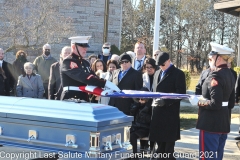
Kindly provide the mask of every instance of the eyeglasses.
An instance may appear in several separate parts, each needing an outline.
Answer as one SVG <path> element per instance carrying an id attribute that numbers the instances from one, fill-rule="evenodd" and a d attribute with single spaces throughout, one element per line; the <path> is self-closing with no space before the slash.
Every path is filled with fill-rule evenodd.
<path id="1" fill-rule="evenodd" d="M 146 67 L 146 69 L 153 69 L 153 67 Z"/>
<path id="2" fill-rule="evenodd" d="M 109 47 L 103 47 L 103 49 L 109 49 Z"/>
<path id="3" fill-rule="evenodd" d="M 120 61 L 120 64 L 129 63 L 129 61 L 127 60 L 123 61 Z"/>

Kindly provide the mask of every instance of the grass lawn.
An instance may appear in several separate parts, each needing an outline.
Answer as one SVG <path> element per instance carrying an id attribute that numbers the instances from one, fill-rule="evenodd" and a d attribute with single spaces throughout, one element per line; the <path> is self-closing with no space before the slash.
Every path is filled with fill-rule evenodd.
<path id="1" fill-rule="evenodd" d="M 191 76 L 191 80 L 190 85 L 188 89 L 189 90 L 195 91 L 195 88 L 200 76 L 201 75 L 196 75 L 198 76 Z"/>
<path id="2" fill-rule="evenodd" d="M 180 110 L 180 124 L 181 130 L 187 130 L 185 129 L 195 128 L 196 126 L 196 124 L 198 116 L 198 108 L 196 107 L 181 107 Z M 236 118 L 239 117 L 238 109 L 232 111 L 232 118 Z"/>

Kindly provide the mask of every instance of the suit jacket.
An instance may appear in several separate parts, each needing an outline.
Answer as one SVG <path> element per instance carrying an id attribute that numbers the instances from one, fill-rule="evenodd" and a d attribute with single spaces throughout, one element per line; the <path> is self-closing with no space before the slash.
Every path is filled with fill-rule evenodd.
<path id="1" fill-rule="evenodd" d="M 52 64 L 50 68 L 50 74 L 48 88 L 48 99 L 55 99 L 60 100 L 62 89 L 60 74 L 60 66 L 59 62 L 55 62 L 57 63 Z"/>
<path id="2" fill-rule="evenodd" d="M 154 107 L 152 109 L 152 120 L 150 128 L 150 135 L 149 137 L 150 141 L 161 142 L 173 142 L 179 139 L 180 139 L 180 119 L 179 115 L 180 107 L 180 100 L 168 99 L 164 99 L 165 105 L 161 107 L 160 106 Z M 162 70 L 157 70 L 154 75 L 153 84 L 153 91 L 155 92 L 176 93 L 185 94 L 186 92 L 186 87 L 185 74 L 180 70 L 176 68 L 172 65 L 166 72 L 162 79 L 160 81 Z"/>
<path id="3" fill-rule="evenodd" d="M 2 67 L 3 71 L 4 70 L 6 78 L 7 77 L 4 82 L 5 94 L 5 96 L 10 96 L 10 92 L 12 88 L 13 90 L 14 85 L 14 81 L 13 74 L 12 65 L 9 63 L 3 60 Z"/>
<path id="4" fill-rule="evenodd" d="M 139 90 L 141 89 L 143 84 L 142 75 L 141 73 L 135 70 L 131 67 L 126 74 L 121 80 L 119 83 L 118 78 L 120 70 L 120 69 L 115 70 L 113 73 L 112 79 L 111 81 L 115 84 L 122 90 Z M 130 108 L 131 106 L 134 102 L 132 98 L 110 98 L 109 105 L 115 106 L 116 107 L 121 111 L 127 115 L 130 115 Z"/>
<path id="5" fill-rule="evenodd" d="M 43 83 L 40 75 L 36 74 L 36 76 L 33 76 L 33 74 L 29 80 L 27 76 L 23 77 L 23 75 L 19 76 L 17 85 L 16 90 L 18 98 L 19 97 L 24 97 L 39 98 L 43 98 L 44 90 Z"/>
<path id="6" fill-rule="evenodd" d="M 136 58 L 134 59 L 132 59 L 132 68 L 135 69 L 135 62 Z M 140 69 L 138 71 L 142 72 L 143 65 L 142 65 Z M 143 62 L 140 63 L 144 64 L 144 62 L 146 58 L 146 55 L 143 61 Z"/>

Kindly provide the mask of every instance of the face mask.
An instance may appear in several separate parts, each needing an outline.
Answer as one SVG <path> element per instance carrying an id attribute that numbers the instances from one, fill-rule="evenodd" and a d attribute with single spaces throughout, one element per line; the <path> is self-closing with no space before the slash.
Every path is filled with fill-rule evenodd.
<path id="1" fill-rule="evenodd" d="M 44 53 L 46 56 L 50 55 L 50 52 L 49 51 L 45 51 Z"/>
<path id="2" fill-rule="evenodd" d="M 20 54 L 19 59 L 24 60 L 25 58 L 25 56 L 24 55 L 21 55 Z"/>
<path id="3" fill-rule="evenodd" d="M 108 55 L 110 53 L 110 49 L 103 49 L 103 55 Z"/>

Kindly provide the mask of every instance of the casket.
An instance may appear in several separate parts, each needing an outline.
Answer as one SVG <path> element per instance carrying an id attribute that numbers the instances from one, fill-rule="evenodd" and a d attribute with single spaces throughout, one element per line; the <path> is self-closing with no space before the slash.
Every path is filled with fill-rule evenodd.
<path id="1" fill-rule="evenodd" d="M 128 116 L 114 107 L 100 104 L 88 103 L 80 103 L 65 101 L 49 100 L 28 98 L 10 97 L 0 96 L 0 144 L 3 145 L 2 149 L 5 147 L 13 147 L 28 150 L 23 153 L 32 152 L 39 152 L 36 158 L 47 155 L 50 157 L 56 155 L 61 159 L 121 159 L 122 154 L 131 151 L 131 146 L 129 142 L 129 127 L 134 117 Z"/>

